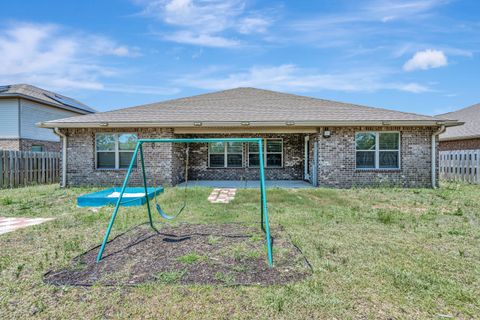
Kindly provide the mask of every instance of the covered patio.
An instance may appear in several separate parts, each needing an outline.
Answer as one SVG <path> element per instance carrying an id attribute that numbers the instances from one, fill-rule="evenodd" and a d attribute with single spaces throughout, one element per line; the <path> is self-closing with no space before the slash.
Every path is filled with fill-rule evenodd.
<path id="1" fill-rule="evenodd" d="M 188 182 L 188 187 L 198 187 L 221 188 L 233 188 L 237 189 L 242 188 L 260 188 L 260 180 L 194 180 Z M 309 188 L 313 188 L 312 184 L 306 181 L 300 180 L 266 180 L 266 188 L 281 188 L 290 189 Z M 177 185 L 179 187 L 185 187 L 185 181 Z"/>

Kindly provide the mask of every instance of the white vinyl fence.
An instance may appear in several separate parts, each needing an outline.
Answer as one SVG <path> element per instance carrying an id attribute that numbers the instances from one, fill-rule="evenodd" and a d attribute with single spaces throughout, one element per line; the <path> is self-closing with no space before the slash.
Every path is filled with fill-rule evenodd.
<path id="1" fill-rule="evenodd" d="M 1 150 L 0 148 L 0 189 L 5 188 L 11 188 L 37 184 L 46 184 L 59 182 L 60 170 L 60 153 L 56 152 L 29 152 L 21 151 Z"/>
<path id="2" fill-rule="evenodd" d="M 480 149 L 478 150 L 466 150 L 444 151 L 440 151 L 440 178 L 451 181 L 462 181 L 464 182 L 480 184 Z"/>

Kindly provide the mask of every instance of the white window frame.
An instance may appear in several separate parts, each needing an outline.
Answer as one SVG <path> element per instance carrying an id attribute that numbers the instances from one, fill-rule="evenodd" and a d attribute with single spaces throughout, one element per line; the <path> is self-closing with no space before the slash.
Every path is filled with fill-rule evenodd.
<path id="1" fill-rule="evenodd" d="M 217 152 L 212 153 L 210 150 L 210 143 L 207 144 L 208 154 L 208 168 L 215 169 L 220 169 L 225 168 L 232 169 L 239 168 L 243 168 L 245 167 L 244 162 L 244 143 L 241 143 L 242 149 L 243 150 L 239 153 L 228 153 L 228 143 L 226 142 L 222 142 L 224 146 L 224 148 L 223 153 L 215 153 Z M 224 166 L 222 167 L 212 167 L 211 164 L 211 160 L 210 155 L 213 154 L 219 155 L 223 154 L 224 158 Z M 240 154 L 241 156 L 241 166 L 228 166 L 228 154 Z"/>
<path id="2" fill-rule="evenodd" d="M 264 167 L 266 168 L 270 168 L 274 169 L 275 168 L 280 169 L 284 167 L 284 145 L 283 138 L 263 138 L 263 149 Z M 274 166 L 272 167 L 268 166 L 267 161 L 267 154 L 281 154 L 281 166 Z M 267 152 L 267 141 L 273 141 L 271 140 L 281 141 L 281 152 Z M 256 166 L 250 165 L 249 159 L 250 159 L 249 155 L 252 154 L 259 154 L 259 152 L 250 152 L 249 148 L 249 144 L 247 142 L 247 166 L 250 168 L 257 168 L 260 166 Z"/>
<path id="3" fill-rule="evenodd" d="M 119 145 L 119 136 L 124 134 L 135 135 L 139 140 L 138 134 L 134 132 L 99 132 L 95 134 L 95 170 L 128 170 L 128 168 L 120 168 L 120 153 L 125 152 L 130 153 L 134 152 L 134 149 L 130 150 L 120 150 Z M 97 135 L 115 135 L 115 149 L 111 151 L 109 150 L 104 151 L 100 150 L 97 150 Z M 98 152 L 106 153 L 110 152 L 115 154 L 115 167 L 109 168 L 98 168 Z M 135 164 L 134 168 L 138 165 Z"/>
<path id="4" fill-rule="evenodd" d="M 382 170 L 389 171 L 389 170 L 393 171 L 401 169 L 401 135 L 400 131 L 359 131 L 355 133 L 354 139 L 355 143 L 355 169 L 358 170 L 368 171 L 369 170 Z M 357 150 L 356 139 L 357 134 L 362 134 L 361 133 L 368 134 L 372 133 L 375 134 L 375 150 Z M 379 146 L 380 144 L 380 133 L 398 133 L 398 150 L 394 149 L 390 149 L 380 150 Z M 363 152 L 361 151 L 370 152 L 374 152 L 375 156 L 375 167 L 371 168 L 356 168 L 357 163 L 356 159 L 358 151 Z M 380 152 L 398 152 L 398 167 L 394 168 L 380 168 Z"/>

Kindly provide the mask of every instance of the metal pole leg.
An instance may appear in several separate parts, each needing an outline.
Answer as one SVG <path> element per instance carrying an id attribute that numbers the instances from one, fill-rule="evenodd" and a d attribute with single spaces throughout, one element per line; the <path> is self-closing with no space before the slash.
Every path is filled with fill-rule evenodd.
<path id="1" fill-rule="evenodd" d="M 120 206 L 121 201 L 125 191 L 130 175 L 138 153 L 139 147 L 141 143 L 137 141 L 137 145 L 136 147 L 129 166 L 126 177 L 125 177 L 123 185 L 118 199 L 113 213 L 111 218 L 102 244 L 97 257 L 97 264 L 102 258 L 103 252 L 105 248 L 107 242 L 115 220 L 117 214 Z"/>

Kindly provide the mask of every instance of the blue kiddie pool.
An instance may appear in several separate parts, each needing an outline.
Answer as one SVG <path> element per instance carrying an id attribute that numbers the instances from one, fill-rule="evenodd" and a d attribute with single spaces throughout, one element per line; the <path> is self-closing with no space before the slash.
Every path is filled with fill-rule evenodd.
<path id="1" fill-rule="evenodd" d="M 77 205 L 80 207 L 98 207 L 110 205 L 115 206 L 120 194 L 121 188 L 111 188 L 88 194 L 77 197 Z M 127 187 L 122 198 L 121 206 L 140 206 L 146 203 L 145 192 L 144 187 Z M 147 190 L 149 199 L 151 199 L 165 190 L 161 187 L 149 187 Z"/>

